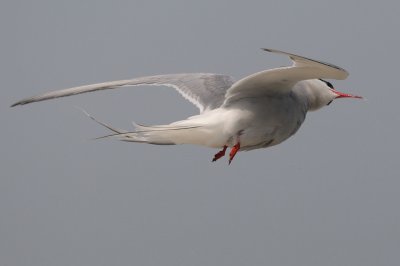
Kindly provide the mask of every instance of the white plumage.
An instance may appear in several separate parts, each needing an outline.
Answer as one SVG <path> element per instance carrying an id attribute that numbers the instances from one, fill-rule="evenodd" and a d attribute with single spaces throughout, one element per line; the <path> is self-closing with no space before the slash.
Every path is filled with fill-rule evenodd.
<path id="1" fill-rule="evenodd" d="M 98 121 L 89 115 L 93 119 L 114 132 L 110 136 L 115 136 L 124 141 L 158 144 L 194 144 L 207 146 L 215 148 L 223 148 L 214 156 L 213 162 L 224 155 L 227 147 L 232 147 L 229 157 L 229 164 L 239 150 L 249 150 L 266 147 L 278 144 L 287 139 L 297 131 L 305 119 L 307 111 L 313 111 L 329 104 L 336 98 L 361 98 L 361 97 L 343 93 L 336 91 L 330 83 L 321 79 L 345 79 L 348 75 L 347 71 L 337 66 L 327 63 L 272 49 L 263 49 L 266 51 L 289 56 L 293 62 L 292 66 L 272 69 L 259 72 L 246 77 L 236 82 L 231 76 L 203 73 L 162 75 L 143 77 L 133 79 L 100 83 L 50 92 L 16 102 L 13 106 L 100 90 L 111 89 L 128 86 L 151 85 L 163 85 L 175 88 L 182 96 L 199 108 L 200 114 L 166 125 L 145 126 L 141 125 L 135 125 L 135 131 L 130 132 L 119 130 Z"/>

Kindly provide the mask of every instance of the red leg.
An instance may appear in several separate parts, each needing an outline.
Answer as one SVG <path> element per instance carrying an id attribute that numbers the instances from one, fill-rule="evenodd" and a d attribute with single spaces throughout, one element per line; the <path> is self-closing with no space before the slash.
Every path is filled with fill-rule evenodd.
<path id="1" fill-rule="evenodd" d="M 218 160 L 219 159 L 224 156 L 227 148 L 227 146 L 225 145 L 222 150 L 221 150 L 217 153 L 215 154 L 213 159 L 212 162 L 214 162 Z"/>
<path id="2" fill-rule="evenodd" d="M 230 152 L 229 157 L 230 157 L 229 159 L 229 163 L 230 165 L 232 161 L 238 151 L 239 151 L 240 147 L 240 143 L 239 142 L 233 146 Z"/>

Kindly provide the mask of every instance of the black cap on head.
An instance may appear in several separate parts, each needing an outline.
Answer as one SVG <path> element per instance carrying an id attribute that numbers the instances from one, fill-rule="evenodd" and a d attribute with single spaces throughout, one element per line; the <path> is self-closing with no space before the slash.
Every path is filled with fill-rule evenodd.
<path id="1" fill-rule="evenodd" d="M 320 80 L 325 83 L 326 83 L 326 84 L 329 88 L 334 89 L 333 85 L 329 82 L 325 80 L 321 79 L 318 80 Z"/>

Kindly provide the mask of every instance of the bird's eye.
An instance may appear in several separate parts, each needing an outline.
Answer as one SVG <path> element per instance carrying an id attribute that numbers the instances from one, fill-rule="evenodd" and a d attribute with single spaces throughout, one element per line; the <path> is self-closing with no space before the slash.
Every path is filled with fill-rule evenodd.
<path id="1" fill-rule="evenodd" d="M 328 102 L 327 105 L 328 107 L 332 102 L 334 100 L 332 100 Z"/>

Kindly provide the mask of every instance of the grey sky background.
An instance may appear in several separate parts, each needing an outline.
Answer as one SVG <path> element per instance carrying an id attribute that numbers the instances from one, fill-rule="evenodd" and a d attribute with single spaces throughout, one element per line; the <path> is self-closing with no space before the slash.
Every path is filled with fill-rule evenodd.
<path id="1" fill-rule="evenodd" d="M 398 1 L 217 1 L 213 0 L 191 1 L 6 1 L 0 4 L 1 55 L 0 66 L 2 85 L 0 101 L 1 142 L 0 215 L 0 265 L 243 265 L 400 265 L 399 114 L 399 67 L 400 25 Z M 170 88 L 154 87 L 129 88 L 78 96 L 13 108 L 8 108 L 14 101 L 46 91 L 99 82 L 156 74 L 190 72 L 216 72 L 240 78 L 260 70 L 291 64 L 287 58 L 263 52 L 260 47 L 276 48 L 336 64 L 351 72 L 347 81 L 333 81 L 336 89 L 365 96 L 369 101 L 339 100 L 321 111 L 310 113 L 299 132 L 281 145 L 267 149 L 239 153 L 231 166 L 226 160 L 210 163 L 216 150 L 194 146 L 156 146 L 124 143 L 113 140 L 94 141 L 90 139 L 108 133 L 75 108 L 82 107 L 101 120 L 121 128 L 131 129 L 131 121 L 147 124 L 167 123 L 197 113 L 196 109 Z"/>

